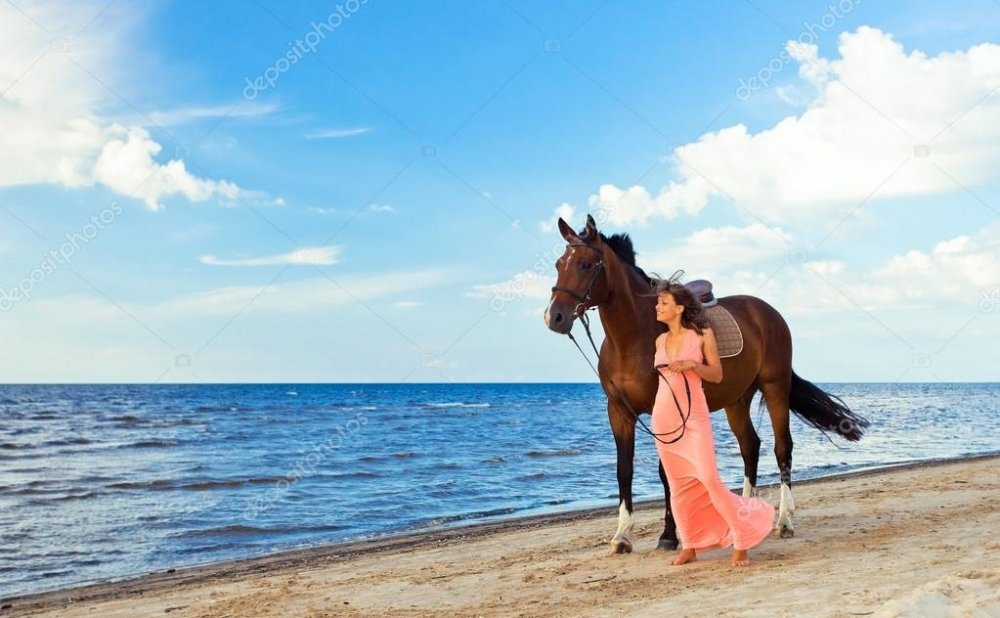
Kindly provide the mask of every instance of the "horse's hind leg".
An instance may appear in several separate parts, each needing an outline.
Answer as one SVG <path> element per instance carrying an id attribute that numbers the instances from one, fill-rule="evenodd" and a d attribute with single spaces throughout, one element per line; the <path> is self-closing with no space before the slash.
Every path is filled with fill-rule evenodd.
<path id="1" fill-rule="evenodd" d="M 780 475 L 781 489 L 779 512 L 776 528 L 781 538 L 789 538 L 794 536 L 793 517 L 795 505 L 791 490 L 792 451 L 793 445 L 789 422 L 789 404 L 790 382 L 786 384 L 779 381 L 762 383 L 761 388 L 771 419 L 775 442 L 774 450 Z"/>
<path id="2" fill-rule="evenodd" d="M 659 539 L 657 546 L 657 550 L 674 550 L 678 548 L 679 542 L 676 529 L 676 525 L 671 508 L 669 483 L 662 462 L 659 462 L 659 475 L 665 491 L 665 501 L 664 530 Z"/>
<path id="3" fill-rule="evenodd" d="M 738 401 L 725 408 L 729 425 L 737 439 L 744 464 L 744 474 L 743 497 L 749 497 L 756 494 L 757 476 L 759 459 L 760 439 L 754 427 L 750 413 L 750 406 L 757 388 L 751 387 Z"/>

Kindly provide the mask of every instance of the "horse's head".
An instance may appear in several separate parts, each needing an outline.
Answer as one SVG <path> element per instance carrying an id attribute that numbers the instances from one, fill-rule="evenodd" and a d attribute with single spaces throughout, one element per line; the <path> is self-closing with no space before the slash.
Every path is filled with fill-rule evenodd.
<path id="1" fill-rule="evenodd" d="M 567 244 L 565 251 L 556 262 L 557 276 L 556 284 L 552 289 L 552 295 L 544 316 L 546 325 L 552 330 L 563 335 L 570 332 L 574 320 L 589 308 L 597 305 L 604 300 L 606 293 L 606 273 L 604 259 L 604 243 L 592 217 L 588 214 L 586 226 L 578 235 L 561 217 L 558 222 L 558 227 Z"/>

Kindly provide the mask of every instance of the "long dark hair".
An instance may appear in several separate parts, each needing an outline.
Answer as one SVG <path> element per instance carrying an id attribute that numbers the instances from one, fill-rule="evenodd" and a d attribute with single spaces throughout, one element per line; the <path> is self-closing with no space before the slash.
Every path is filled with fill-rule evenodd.
<path id="1" fill-rule="evenodd" d="M 701 336 L 704 329 L 709 328 L 710 324 L 700 301 L 680 280 L 683 275 L 683 270 L 678 270 L 670 278 L 664 279 L 653 273 L 651 277 L 651 296 L 658 296 L 662 294 L 670 294 L 675 303 L 684 307 L 681 317 L 681 323 L 684 328 L 692 329 Z"/>

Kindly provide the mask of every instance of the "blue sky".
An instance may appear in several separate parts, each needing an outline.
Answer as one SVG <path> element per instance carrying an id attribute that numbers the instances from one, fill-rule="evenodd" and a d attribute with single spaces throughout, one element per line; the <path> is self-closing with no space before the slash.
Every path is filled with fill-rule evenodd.
<path id="1" fill-rule="evenodd" d="M 630 232 L 646 269 L 714 279 L 719 294 L 755 293 L 779 308 L 793 329 L 796 371 L 815 381 L 998 380 L 1000 284 L 1000 186 L 994 173 L 1000 160 L 1000 4 L 990 1 L 950 3 L 800 2 L 442 2 L 414 5 L 382 0 L 337 4 L 311 2 L 154 2 L 14 2 L 0 6 L 0 288 L 0 335 L 8 348 L 0 367 L 5 382 L 110 381 L 590 381 L 589 369 L 567 340 L 549 332 L 541 321 L 562 240 L 551 224 L 560 213 L 579 226 L 590 211 L 605 232 Z"/>

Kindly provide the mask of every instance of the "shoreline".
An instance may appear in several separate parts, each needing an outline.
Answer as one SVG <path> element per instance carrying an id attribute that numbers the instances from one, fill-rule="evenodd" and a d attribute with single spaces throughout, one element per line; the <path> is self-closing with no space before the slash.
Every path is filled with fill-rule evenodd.
<path id="1" fill-rule="evenodd" d="M 242 558 L 145 573 L 127 577 L 8 597 L 0 600 L 0 616 L 16 613 L 49 611 L 62 607 L 148 597 L 186 586 L 208 586 L 229 584 L 237 580 L 263 576 L 270 577 L 291 574 L 303 569 L 313 570 L 335 567 L 349 561 L 392 554 L 404 554 L 465 544 L 477 539 L 486 539 L 500 535 L 534 532 L 554 527 L 603 520 L 608 533 L 612 532 L 613 507 L 604 506 L 556 513 L 514 517 L 497 521 L 466 523 L 446 527 L 282 551 L 262 556 Z M 799 490 L 880 476 L 891 477 L 906 472 L 1000 460 L 1000 452 L 964 457 L 917 461 L 837 473 L 796 482 L 794 486 Z M 664 503 L 662 499 L 636 502 L 635 513 L 651 511 Z M 775 488 L 773 484 L 758 487 L 762 491 Z"/>

